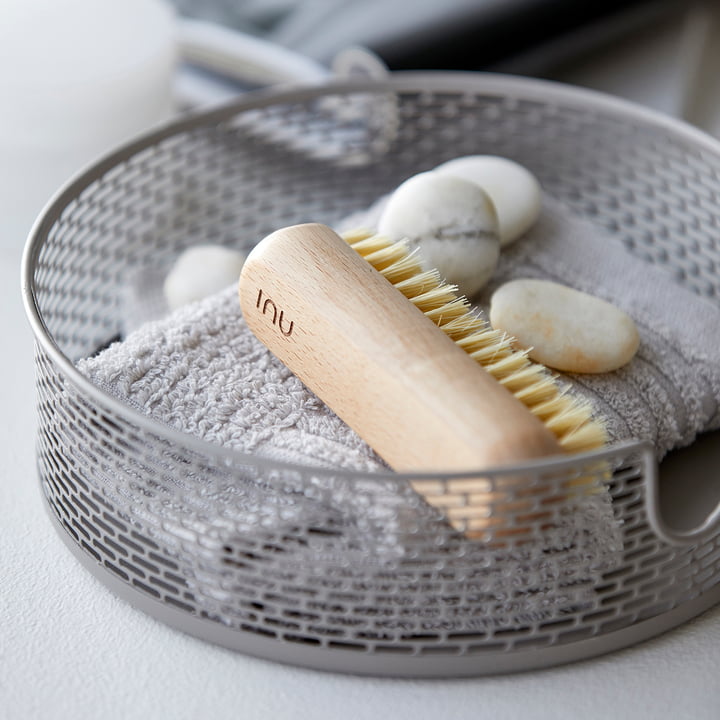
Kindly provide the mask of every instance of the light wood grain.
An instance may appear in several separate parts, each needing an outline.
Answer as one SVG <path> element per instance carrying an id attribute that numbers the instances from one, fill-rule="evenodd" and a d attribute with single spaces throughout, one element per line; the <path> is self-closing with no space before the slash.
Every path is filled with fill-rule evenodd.
<path id="1" fill-rule="evenodd" d="M 243 268 L 240 283 L 240 301 L 246 321 L 256 336 L 397 471 L 464 471 L 492 467 L 562 453 L 551 432 L 508 391 L 501 386 L 328 227 L 312 223 L 281 229 L 264 239 L 251 253 Z"/>

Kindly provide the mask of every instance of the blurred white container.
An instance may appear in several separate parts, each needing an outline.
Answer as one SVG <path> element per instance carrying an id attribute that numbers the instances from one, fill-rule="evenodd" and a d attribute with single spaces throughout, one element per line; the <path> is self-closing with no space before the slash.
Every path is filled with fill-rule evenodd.
<path id="1" fill-rule="evenodd" d="M 176 52 L 174 12 L 161 0 L 1 0 L 0 15 L 0 247 L 22 246 L 33 221 L 51 195 L 75 172 L 124 141 L 169 118 L 173 112 L 172 85 Z"/>

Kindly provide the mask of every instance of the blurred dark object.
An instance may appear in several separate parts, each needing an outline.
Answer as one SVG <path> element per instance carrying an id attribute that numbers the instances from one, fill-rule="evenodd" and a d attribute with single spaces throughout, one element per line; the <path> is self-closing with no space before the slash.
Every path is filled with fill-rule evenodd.
<path id="1" fill-rule="evenodd" d="M 222 23 L 228 27 L 252 34 L 326 64 L 342 49 L 359 44 L 377 53 L 391 69 L 492 70 L 538 75 L 548 71 L 556 64 L 642 28 L 672 12 L 689 8 L 689 0 L 448 0 L 441 2 L 429 0 L 251 0 L 171 0 L 184 16 Z"/>

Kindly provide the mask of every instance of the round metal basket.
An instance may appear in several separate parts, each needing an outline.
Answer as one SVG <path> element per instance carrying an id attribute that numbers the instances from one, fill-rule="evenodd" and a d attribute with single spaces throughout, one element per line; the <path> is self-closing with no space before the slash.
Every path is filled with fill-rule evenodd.
<path id="1" fill-rule="evenodd" d="M 637 642 L 684 621 L 720 600 L 720 534 L 709 522 L 693 533 L 674 533 L 659 516 L 655 457 L 648 445 L 632 442 L 591 455 L 466 475 L 378 475 L 296 466 L 239 454 L 169 429 L 92 385 L 73 364 L 123 335 L 125 286 L 140 272 L 164 272 L 183 248 L 203 242 L 249 247 L 277 227 L 310 220 L 333 224 L 352 211 L 365 208 L 404 179 L 458 155 L 489 153 L 513 158 L 534 171 L 548 196 L 623 240 L 628 253 L 672 269 L 677 282 L 720 303 L 720 147 L 708 138 L 674 121 L 592 93 L 535 81 L 497 76 L 422 73 L 396 75 L 384 83 L 356 82 L 301 89 L 260 91 L 230 106 L 181 120 L 115 152 L 63 188 L 37 222 L 26 249 L 23 272 L 26 307 L 36 335 L 39 472 L 48 507 L 61 535 L 82 562 L 115 592 L 150 614 L 186 632 L 246 653 L 315 668 L 382 675 L 455 676 L 523 670 L 584 658 Z M 609 535 L 604 545 L 585 527 L 561 548 L 552 534 L 575 508 L 590 500 L 599 509 Z M 482 532 L 466 533 L 470 519 L 480 517 Z M 437 499 L 430 508 L 410 489 Z"/>

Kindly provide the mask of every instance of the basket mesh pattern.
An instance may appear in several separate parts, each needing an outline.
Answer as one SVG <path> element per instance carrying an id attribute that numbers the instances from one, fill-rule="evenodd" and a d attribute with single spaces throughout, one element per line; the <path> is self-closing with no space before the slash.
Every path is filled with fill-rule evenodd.
<path id="1" fill-rule="evenodd" d="M 34 243 L 32 292 L 46 334 L 36 346 L 39 423 L 38 458 L 44 493 L 57 520 L 83 555 L 132 591 L 197 621 L 191 630 L 233 647 L 295 661 L 289 646 L 301 646 L 307 665 L 375 672 L 377 658 L 392 657 L 392 673 L 469 674 L 549 664 L 549 649 L 565 647 L 567 660 L 624 644 L 618 633 L 705 597 L 708 606 L 720 587 L 720 536 L 681 549 L 662 542 L 647 524 L 645 484 L 653 459 L 646 448 L 631 445 L 585 460 L 473 478 L 455 477 L 411 478 L 365 476 L 280 466 L 199 444 L 147 422 L 79 382 L 51 346 L 69 361 L 91 354 L 122 334 L 124 289 L 138 271 L 167 269 L 182 248 L 204 242 L 248 247 L 278 226 L 305 221 L 335 222 L 355 209 L 362 209 L 410 175 L 462 154 L 487 153 L 513 157 L 536 173 L 547 193 L 621 238 L 631 253 L 671 268 L 680 283 L 720 303 L 720 157 L 671 128 L 604 104 L 527 86 L 456 78 L 454 82 L 398 80 L 379 89 L 307 91 L 254 101 L 188 121 L 121 152 L 73 185 L 52 210 Z M 598 558 L 593 537 L 579 532 L 570 548 L 553 545 L 553 530 L 575 506 L 589 499 L 606 505 L 618 541 L 611 556 Z M 410 481 L 425 483 L 426 491 L 461 499 L 454 516 L 500 518 L 481 540 L 469 542 L 409 490 Z M 356 510 L 350 518 L 338 510 L 337 498 L 352 495 Z M 418 658 L 437 657 L 438 663 L 419 670 Z"/>

